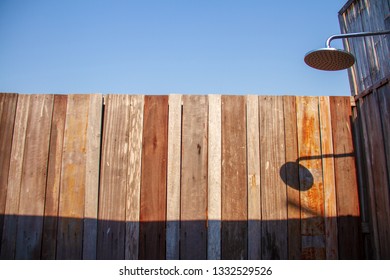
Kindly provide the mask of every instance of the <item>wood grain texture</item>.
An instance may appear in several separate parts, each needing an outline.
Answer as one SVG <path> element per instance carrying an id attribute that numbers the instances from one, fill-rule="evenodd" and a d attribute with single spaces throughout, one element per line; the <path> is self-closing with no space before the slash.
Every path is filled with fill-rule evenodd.
<path id="1" fill-rule="evenodd" d="M 385 152 L 387 161 L 387 172 L 389 180 L 390 178 L 390 120 L 390 82 L 388 82 L 388 83 L 381 87 L 377 90 L 379 104 L 380 110 L 381 118 L 383 133 L 383 140 L 385 148 Z M 389 187 L 389 192 L 390 190 L 390 185 Z"/>
<path id="2" fill-rule="evenodd" d="M 16 94 L 4 94 L 0 93 L 0 156 L 0 222 L 0 253 L 1 251 L 1 242 L 3 234 L 4 218 L 6 203 L 7 192 L 8 178 L 10 163 L 12 144 L 12 139 L 14 127 L 17 102 L 18 98 Z"/>
<path id="3" fill-rule="evenodd" d="M 50 146 L 48 162 L 48 171 L 46 187 L 45 203 L 42 248 L 41 259 L 56 259 L 57 232 L 58 220 L 59 192 L 60 188 L 62 156 L 65 125 L 67 105 L 67 95 L 55 95 L 54 99 L 51 129 L 50 136 Z"/>
<path id="4" fill-rule="evenodd" d="M 83 243 L 83 259 L 97 259 L 97 230 L 98 224 L 97 220 L 98 216 L 99 178 L 100 172 L 100 144 L 102 124 L 102 105 L 103 100 L 101 94 L 91 94 L 89 97 L 89 106 L 86 142 L 86 167 L 85 190 L 84 224 Z"/>
<path id="5" fill-rule="evenodd" d="M 166 255 L 165 252 L 165 242 L 166 234 L 165 230 L 166 222 L 166 186 L 168 131 L 168 96 L 145 96 L 144 115 L 144 124 L 143 143 L 142 164 L 140 218 L 140 246 L 139 259 L 164 259 Z"/>
<path id="6" fill-rule="evenodd" d="M 288 259 L 301 259 L 301 218 L 299 182 L 298 146 L 297 125 L 296 102 L 296 98 L 293 96 L 285 96 L 283 99 L 283 103 L 285 127 L 284 129 L 285 135 L 286 162 L 283 169 L 281 169 L 281 176 L 285 176 L 285 182 L 287 186 L 288 235 Z"/>
<path id="7" fill-rule="evenodd" d="M 30 99 L 30 95 L 18 96 L 17 106 L 15 116 L 14 132 L 13 132 L 10 164 L 8 178 L 4 221 L 1 251 L 1 259 L 15 259 L 16 241 L 17 229 L 21 183 L 23 164 L 23 158 L 25 146 L 25 142 Z"/>
<path id="8" fill-rule="evenodd" d="M 358 159 L 363 165 L 365 172 L 366 185 L 364 185 L 367 194 L 368 206 L 368 211 L 370 230 L 372 232 L 369 245 L 371 249 L 369 253 L 373 259 L 380 259 L 380 246 L 379 239 L 377 215 L 376 206 L 376 202 L 374 182 L 374 174 L 372 168 L 372 161 L 370 145 L 370 137 L 371 133 L 370 120 L 371 122 L 368 103 L 366 102 L 366 98 L 358 101 L 358 117 L 361 123 L 361 128 L 360 130 L 363 149 L 362 147 L 364 157 Z"/>
<path id="9" fill-rule="evenodd" d="M 252 95 L 247 95 L 247 105 L 246 103 L 247 111 L 247 167 L 248 205 L 248 245 L 248 259 L 261 259 L 261 241 L 262 237 L 261 232 L 261 208 L 260 185 L 260 150 L 259 117 L 259 111 L 258 96 Z"/>
<path id="10" fill-rule="evenodd" d="M 169 96 L 168 147 L 167 196 L 167 214 L 166 237 L 166 260 L 176 260 L 180 258 L 180 203 L 181 183 L 180 179 L 181 175 L 181 138 L 182 116 L 182 96 L 175 94 Z"/>
<path id="11" fill-rule="evenodd" d="M 247 243 L 247 210 L 247 188 L 246 147 L 246 98 L 243 96 L 222 96 L 222 235 L 221 233 L 222 241 L 222 259 L 247 259 L 248 252 Z"/>
<path id="12" fill-rule="evenodd" d="M 262 259 L 288 259 L 287 249 L 288 247 L 287 238 L 288 231 L 287 222 L 287 194 L 286 185 L 280 176 L 280 170 L 285 163 L 284 121 L 283 112 L 283 99 L 279 96 L 261 96 L 259 100 L 260 126 L 260 144 L 261 164 L 260 169 L 261 177 L 262 219 L 263 223 L 262 230 Z"/>
<path id="13" fill-rule="evenodd" d="M 324 200 L 323 177 L 321 157 L 321 150 L 320 133 L 318 108 L 319 104 L 318 98 L 312 97 L 297 97 L 297 116 L 298 138 L 299 155 L 300 173 L 299 171 L 301 198 L 301 233 L 305 241 L 305 248 L 302 242 L 302 259 L 324 259 L 326 252 L 325 247 L 318 247 L 318 244 L 325 244 L 325 242 L 316 242 L 321 238 L 325 239 L 324 208 Z"/>
<path id="14" fill-rule="evenodd" d="M 131 125 L 130 121 L 131 107 L 131 96 L 127 95 L 108 95 L 106 100 L 105 111 L 105 120 L 103 134 L 102 152 L 101 175 L 99 206 L 98 245 L 98 259 L 124 259 L 125 247 L 125 225 L 126 203 L 126 189 L 127 183 L 130 140 L 130 131 Z"/>
<path id="15" fill-rule="evenodd" d="M 180 209 L 181 213 L 180 217 L 181 221 L 180 234 L 180 255 L 181 259 L 206 259 L 207 255 L 207 231 L 206 227 L 207 219 L 207 153 L 208 109 L 207 96 L 186 95 L 182 97 L 183 101 L 182 145 L 181 184 L 181 204 Z"/>
<path id="16" fill-rule="evenodd" d="M 131 116 L 130 121 L 131 125 L 130 130 L 131 133 L 130 138 L 130 151 L 128 167 L 127 201 L 126 202 L 126 225 L 125 248 L 125 259 L 131 259 L 133 260 L 138 259 L 139 251 L 139 228 L 140 206 L 141 171 L 142 149 L 143 121 L 144 97 L 143 95 L 135 95 L 131 97 Z"/>
<path id="17" fill-rule="evenodd" d="M 208 250 L 207 255 L 208 259 L 217 260 L 221 259 L 221 221 L 222 217 L 221 210 L 221 157 L 222 154 L 221 147 L 222 142 L 221 137 L 221 95 L 209 95 L 209 111 L 208 113 L 209 117 L 208 148 L 208 247 L 207 245 Z"/>
<path id="18" fill-rule="evenodd" d="M 326 259 L 338 259 L 338 245 L 337 222 L 337 209 L 336 192 L 334 154 L 333 146 L 331 114 L 329 97 L 319 97 L 320 122 L 321 140 L 323 174 L 324 194 L 324 206 L 326 253 Z M 354 188 L 358 187 L 355 183 Z"/>
<path id="19" fill-rule="evenodd" d="M 375 234 L 376 231 L 378 238 L 378 257 L 382 259 L 386 259 L 390 258 L 389 235 L 390 215 L 387 213 L 390 213 L 389 190 L 389 182 L 387 176 L 385 150 L 383 140 L 383 132 L 381 124 L 381 118 L 376 94 L 372 94 L 365 98 L 361 108 L 361 113 L 365 121 L 364 128 L 365 149 L 368 154 L 367 159 L 370 183 L 369 187 L 370 201 L 370 208 L 373 210 L 372 215 L 374 221 L 376 218 L 377 223 L 373 225 Z"/>
<path id="20" fill-rule="evenodd" d="M 41 255 L 41 247 L 46 185 L 50 135 L 51 123 L 53 104 L 53 95 L 32 95 L 30 98 L 29 110 L 26 132 L 26 140 L 23 157 L 23 166 L 21 180 L 18 219 L 16 241 L 16 250 L 15 259 L 40 259 Z"/>
<path id="21" fill-rule="evenodd" d="M 58 229 L 57 238 L 57 246 L 56 259 L 82 259 L 83 224 L 85 206 L 86 164 L 88 117 L 90 99 L 88 95 L 69 95 L 66 117 L 62 162 L 60 192 Z"/>

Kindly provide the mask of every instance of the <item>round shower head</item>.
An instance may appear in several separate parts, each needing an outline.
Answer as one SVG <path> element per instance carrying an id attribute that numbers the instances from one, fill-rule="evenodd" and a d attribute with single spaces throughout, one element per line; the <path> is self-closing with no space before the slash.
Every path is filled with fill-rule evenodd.
<path id="1" fill-rule="evenodd" d="M 304 60 L 306 64 L 316 69 L 320 70 L 333 71 L 346 69 L 350 67 L 354 64 L 355 60 L 354 56 L 350 53 L 343 50 L 332 48 L 321 48 L 323 49 L 314 50 L 306 54 Z"/>

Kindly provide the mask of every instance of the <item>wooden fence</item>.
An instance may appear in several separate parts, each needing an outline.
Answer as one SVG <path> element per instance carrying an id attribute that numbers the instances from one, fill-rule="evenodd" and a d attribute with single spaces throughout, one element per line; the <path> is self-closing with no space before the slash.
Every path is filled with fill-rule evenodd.
<path id="1" fill-rule="evenodd" d="M 355 133 L 354 138 L 357 155 L 358 179 L 361 190 L 361 215 L 364 226 L 364 238 L 368 258 L 379 259 L 390 259 L 390 58 L 390 35 L 384 36 L 375 36 L 356 38 L 345 40 L 346 50 L 354 54 L 356 58 L 356 63 L 349 71 L 351 90 L 356 102 L 356 107 L 353 108 L 353 121 Z M 350 0 L 339 13 L 340 25 L 343 33 L 352 33 L 356 32 L 390 30 L 390 0 Z"/>
<path id="2" fill-rule="evenodd" d="M 347 259 L 364 258 L 360 230 L 360 214 L 352 135 L 350 97 L 329 97 L 185 95 L 153 96 L 133 95 L 33 95 L 0 94 L 0 254 L 2 259 Z"/>

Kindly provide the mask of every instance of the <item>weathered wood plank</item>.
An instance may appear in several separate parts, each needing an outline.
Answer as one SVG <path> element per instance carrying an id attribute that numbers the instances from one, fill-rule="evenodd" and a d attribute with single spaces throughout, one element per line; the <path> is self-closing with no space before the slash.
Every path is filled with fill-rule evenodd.
<path id="1" fill-rule="evenodd" d="M 247 245 L 247 188 L 246 147 L 246 100 L 244 96 L 222 96 L 222 236 L 222 259 L 247 259 L 247 254 L 248 250 Z"/>
<path id="2" fill-rule="evenodd" d="M 168 147 L 167 196 L 167 208 L 166 243 L 166 260 L 175 260 L 179 259 L 180 253 L 180 248 L 179 244 L 180 240 L 180 190 L 181 184 L 180 180 L 181 156 L 181 138 L 182 116 L 182 99 L 181 95 L 174 94 L 169 96 L 169 108 Z"/>
<path id="3" fill-rule="evenodd" d="M 318 244 L 325 244 L 325 242 L 317 242 L 321 238 L 325 239 L 324 208 L 324 200 L 323 177 L 321 157 L 320 126 L 319 128 L 318 98 L 312 97 L 297 97 L 297 116 L 298 138 L 299 159 L 300 169 L 299 173 L 301 197 L 301 234 L 305 241 L 302 245 L 302 259 L 324 259 L 326 252 L 325 247 L 318 247 Z"/>
<path id="4" fill-rule="evenodd" d="M 17 94 L 0 94 L 0 160 L 0 241 L 2 240 L 5 214 L 8 179 L 9 169 L 11 156 L 12 142 L 13 131 L 14 127 L 16 110 L 17 102 L 18 97 Z M 2 247 L 0 242 L 0 252 Z"/>
<path id="5" fill-rule="evenodd" d="M 85 190 L 84 226 L 83 243 L 83 259 L 97 259 L 97 229 L 98 207 L 100 164 L 100 144 L 102 124 L 102 104 L 103 100 L 101 94 L 91 94 L 89 97 L 89 106 L 86 144 L 86 167 Z"/>
<path id="6" fill-rule="evenodd" d="M 323 173 L 324 195 L 324 211 L 326 254 L 326 259 L 338 259 L 338 243 L 337 220 L 337 213 L 336 190 L 335 176 L 334 153 L 333 148 L 332 129 L 330 105 L 329 97 L 319 97 L 320 123 L 321 139 L 322 161 Z"/>
<path id="7" fill-rule="evenodd" d="M 208 150 L 208 247 L 207 258 L 213 260 L 217 260 L 221 259 L 221 196 L 221 154 L 222 156 L 221 146 L 222 142 L 221 137 L 221 95 L 209 95 L 209 111 L 208 113 L 209 117 Z"/>
<path id="8" fill-rule="evenodd" d="M 12 146 L 9 166 L 8 183 L 5 211 L 1 252 L 1 259 L 14 259 L 15 257 L 17 227 L 19 208 L 20 193 L 23 164 L 23 158 L 25 146 L 25 139 L 26 133 L 30 99 L 30 95 L 21 95 L 18 96 L 14 128 L 12 139 Z"/>
<path id="9" fill-rule="evenodd" d="M 246 108 L 247 106 L 247 166 L 248 206 L 248 259 L 261 259 L 261 209 L 260 186 L 260 156 L 259 111 L 258 96 L 248 94 Z"/>
<path id="10" fill-rule="evenodd" d="M 366 97 L 363 104 L 363 108 L 362 112 L 365 116 L 366 126 L 365 137 L 367 137 L 366 146 L 366 150 L 369 154 L 368 159 L 370 164 L 369 168 L 370 168 L 372 183 L 370 187 L 370 195 L 372 198 L 370 207 L 375 207 L 376 218 L 377 222 L 377 231 L 379 242 L 379 258 L 384 259 L 390 259 L 390 237 L 388 233 L 390 232 L 390 214 L 389 182 L 387 175 L 385 151 L 383 132 L 381 123 L 381 119 L 376 92 Z"/>
<path id="11" fill-rule="evenodd" d="M 287 236 L 288 232 L 287 221 L 287 194 L 286 185 L 280 176 L 280 170 L 285 163 L 285 144 L 283 106 L 283 98 L 280 96 L 260 96 L 259 101 L 260 125 L 260 149 L 261 159 L 260 172 L 261 176 L 262 220 L 263 224 L 262 229 L 262 259 L 288 259 L 287 249 L 288 247 Z"/>
<path id="12" fill-rule="evenodd" d="M 105 104 L 105 120 L 103 132 L 101 175 L 101 180 L 99 196 L 98 248 L 97 259 L 124 259 L 125 247 L 125 226 L 126 204 L 126 193 L 128 170 L 128 161 L 130 145 L 130 131 L 131 125 L 130 121 L 131 107 L 131 96 L 127 95 L 108 95 Z"/>
<path id="13" fill-rule="evenodd" d="M 90 99 L 88 95 L 69 95 L 66 117 L 62 162 L 60 192 L 58 229 L 57 238 L 57 259 L 82 259 L 83 222 L 85 207 L 86 163 L 87 137 L 88 121 L 89 105 Z"/>
<path id="14" fill-rule="evenodd" d="M 140 259 L 165 259 L 165 242 L 166 234 L 165 230 L 166 220 L 166 184 L 168 132 L 168 96 L 145 96 L 144 117 L 143 149 L 142 158 L 140 220 Z"/>
<path id="15" fill-rule="evenodd" d="M 142 150 L 143 113 L 144 105 L 144 96 L 142 95 L 131 96 L 131 106 L 130 149 L 129 162 L 128 167 L 129 177 L 127 187 L 126 219 L 125 254 L 125 259 L 131 259 L 133 260 L 138 259 L 139 251 L 139 227 L 140 205 L 141 170 Z"/>
<path id="16" fill-rule="evenodd" d="M 366 185 L 363 185 L 367 194 L 369 222 L 371 234 L 370 235 L 370 250 L 369 254 L 371 258 L 376 259 L 380 259 L 380 249 L 378 229 L 378 225 L 376 213 L 376 207 L 374 187 L 374 181 L 373 176 L 371 152 L 370 145 L 370 120 L 371 122 L 370 116 L 369 107 L 367 102 L 365 102 L 366 98 L 364 99 L 360 99 L 358 103 L 358 116 L 361 122 L 361 128 L 360 130 L 362 142 L 363 157 L 359 159 L 363 165 L 365 172 Z"/>
<path id="17" fill-rule="evenodd" d="M 332 123 L 333 141 L 335 158 L 334 162 L 335 168 L 336 192 L 337 198 L 338 228 L 338 235 L 339 243 L 344 245 L 339 248 L 339 255 L 341 259 L 360 259 L 363 257 L 360 221 L 360 215 L 358 191 L 355 162 L 355 156 L 353 147 L 351 121 L 351 112 L 350 99 L 347 97 L 330 97 Z"/>
<path id="18" fill-rule="evenodd" d="M 206 228 L 207 218 L 207 153 L 208 110 L 207 96 L 186 95 L 182 97 L 183 101 L 182 145 L 181 187 L 181 202 L 180 255 L 181 259 L 206 259 L 207 253 L 207 232 Z"/>
<path id="19" fill-rule="evenodd" d="M 41 259 L 56 259 L 57 230 L 58 220 L 59 191 L 60 187 L 61 169 L 63 145 L 65 126 L 67 103 L 67 95 L 55 95 L 54 98 L 53 112 L 50 136 L 50 146 L 48 164 L 48 171 L 46 188 L 44 220 Z"/>
<path id="20" fill-rule="evenodd" d="M 300 201 L 299 178 L 298 149 L 297 121 L 296 106 L 296 100 L 294 96 L 285 96 L 283 99 L 284 117 L 285 125 L 285 138 L 286 160 L 284 167 L 281 171 L 287 185 L 288 236 L 288 259 L 301 259 L 301 238 Z"/>
<path id="21" fill-rule="evenodd" d="M 387 172 L 389 180 L 390 178 L 390 120 L 390 82 L 388 82 L 388 83 L 378 89 L 377 91 L 379 102 L 381 119 L 383 132 L 383 140 L 385 148 L 385 152 L 387 161 Z M 390 185 L 389 187 L 389 192 L 390 190 Z"/>
<path id="22" fill-rule="evenodd" d="M 21 181 L 19 207 L 16 242 L 16 259 L 40 259 L 41 255 L 41 248 L 44 210 L 46 185 L 50 135 L 53 104 L 53 95 L 32 95 L 30 98 L 29 110 L 26 133 L 26 140 L 23 158 L 23 165 Z"/>

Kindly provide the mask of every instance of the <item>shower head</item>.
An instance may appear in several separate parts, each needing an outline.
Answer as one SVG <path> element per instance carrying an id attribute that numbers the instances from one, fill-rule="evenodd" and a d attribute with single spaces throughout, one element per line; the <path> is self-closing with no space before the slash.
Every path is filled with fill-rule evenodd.
<path id="1" fill-rule="evenodd" d="M 318 50 L 314 50 L 306 54 L 304 60 L 306 64 L 316 69 L 329 71 L 333 71 L 346 69 L 352 66 L 355 62 L 355 57 L 350 53 L 346 51 L 330 47 L 330 42 L 335 39 L 349 38 L 370 36 L 390 34 L 390 30 L 383 30 L 385 31 L 371 32 L 348 33 L 344 34 L 334 35 L 328 38 L 326 42 L 326 47 Z"/>
<path id="2" fill-rule="evenodd" d="M 346 69 L 350 67 L 354 64 L 355 60 L 354 56 L 350 53 L 339 49 L 331 48 L 321 48 L 323 49 L 314 50 L 306 54 L 304 60 L 306 64 L 314 68 L 319 70 L 334 71 Z"/>

